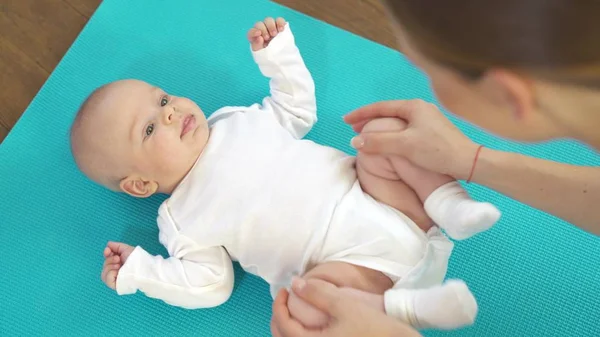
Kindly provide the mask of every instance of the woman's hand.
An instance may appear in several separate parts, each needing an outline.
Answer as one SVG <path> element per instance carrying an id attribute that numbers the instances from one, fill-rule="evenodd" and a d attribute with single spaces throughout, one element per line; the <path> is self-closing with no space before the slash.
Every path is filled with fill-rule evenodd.
<path id="1" fill-rule="evenodd" d="M 344 117 L 345 122 L 351 125 L 356 132 L 360 133 L 364 125 L 372 119 L 380 117 L 396 117 L 405 120 L 408 126 L 404 131 L 394 132 L 372 132 L 360 134 L 352 140 L 352 144 L 357 150 L 367 153 L 403 156 L 416 165 L 431 171 L 449 175 L 457 179 L 467 179 L 474 160 L 477 145 L 469 139 L 448 120 L 435 105 L 419 100 L 396 100 L 379 102 L 357 109 Z"/>
<path id="2" fill-rule="evenodd" d="M 330 321 L 327 327 L 317 330 L 309 330 L 304 327 L 290 315 L 287 305 L 288 293 L 284 290 L 280 291 L 273 305 L 273 318 L 271 324 L 271 330 L 274 337 L 362 337 L 366 336 L 379 337 L 414 337 L 421 336 L 416 330 L 390 317 L 366 304 L 343 295 L 338 288 L 320 280 L 313 279 L 306 281 L 296 280 L 293 285 L 293 291 L 305 301 L 329 315 Z"/>

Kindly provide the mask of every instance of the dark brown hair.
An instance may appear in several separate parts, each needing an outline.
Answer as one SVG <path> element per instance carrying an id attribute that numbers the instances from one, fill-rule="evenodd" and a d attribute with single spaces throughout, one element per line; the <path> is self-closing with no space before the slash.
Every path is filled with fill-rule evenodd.
<path id="1" fill-rule="evenodd" d="M 425 56 L 435 62 L 452 68 L 469 77 L 476 78 L 492 67 L 503 67 L 544 79 L 573 84 L 600 87 L 600 0 L 384 0 L 392 15 L 412 44 Z"/>

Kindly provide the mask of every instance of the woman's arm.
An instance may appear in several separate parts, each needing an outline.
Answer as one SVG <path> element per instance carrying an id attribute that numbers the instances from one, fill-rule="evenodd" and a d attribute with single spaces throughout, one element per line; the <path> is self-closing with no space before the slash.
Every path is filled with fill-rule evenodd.
<path id="1" fill-rule="evenodd" d="M 600 167 L 588 167 L 569 165 L 525 156 L 518 154 L 491 150 L 484 148 L 480 153 L 472 181 L 488 187 L 519 201 L 563 219 L 593 234 L 600 235 Z M 366 121 L 379 117 L 396 117 L 406 120 L 408 125 L 404 131 L 360 134 L 352 143 L 360 152 L 405 156 L 413 163 L 429 170 L 449 175 L 457 179 L 467 179 L 474 161 L 477 146 L 454 126 L 439 110 L 435 105 L 418 100 L 409 101 L 388 101 L 376 103 L 356 110 L 345 117 L 345 121 L 353 126 L 355 131 L 360 132 Z"/>
<path id="2" fill-rule="evenodd" d="M 570 165 L 530 157 L 518 154 L 492 150 L 483 148 L 477 162 L 472 181 L 488 187 L 519 201 L 563 219 L 589 232 L 600 235 L 600 167 L 589 167 Z M 466 179 L 468 175 L 463 173 L 462 179 Z"/>

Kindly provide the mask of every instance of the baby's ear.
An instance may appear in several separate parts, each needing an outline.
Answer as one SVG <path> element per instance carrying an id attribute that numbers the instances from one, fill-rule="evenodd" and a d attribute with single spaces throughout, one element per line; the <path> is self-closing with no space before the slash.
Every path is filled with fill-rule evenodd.
<path id="1" fill-rule="evenodd" d="M 134 197 L 143 198 L 149 197 L 153 195 L 158 189 L 158 184 L 153 181 L 148 181 L 137 176 L 129 176 L 120 181 L 120 187 L 122 191 Z"/>

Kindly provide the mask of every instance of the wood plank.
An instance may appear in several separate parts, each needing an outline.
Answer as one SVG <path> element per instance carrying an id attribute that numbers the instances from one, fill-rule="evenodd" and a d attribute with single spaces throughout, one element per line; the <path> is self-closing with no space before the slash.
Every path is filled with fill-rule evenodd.
<path id="1" fill-rule="evenodd" d="M 62 0 L 2 0 L 5 2 L 4 9 L 0 14 L 0 33 L 10 42 L 43 67 L 46 71 L 51 72 L 84 26 L 88 19 Z"/>
<path id="2" fill-rule="evenodd" d="M 14 125 L 49 75 L 49 73 L 27 55 L 15 46 L 3 36 L 0 36 L 0 89 L 0 124 L 8 130 Z"/>
<path id="3" fill-rule="evenodd" d="M 4 130 L 9 131 L 21 115 L 51 72 L 55 67 L 87 21 L 87 18 L 83 15 L 70 4 L 60 0 L 2 0 L 0 4 L 0 85 L 3 89 L 0 93 L 0 123 Z M 93 7 L 98 0 L 89 0 L 89 8 Z"/>
<path id="4" fill-rule="evenodd" d="M 87 18 L 89 19 L 93 14 L 98 7 L 101 2 L 101 0 L 62 0 L 69 4 L 74 8 L 81 14 Z"/>
<path id="5" fill-rule="evenodd" d="M 383 6 L 379 0 L 272 0 L 275 2 L 303 13 L 373 41 L 395 49 L 397 45 L 393 32 L 386 15 Z"/>
<path id="6" fill-rule="evenodd" d="M 0 145 L 1 145 L 3 141 L 6 137 L 8 135 L 9 131 L 8 129 L 1 125 L 0 126 Z"/>

